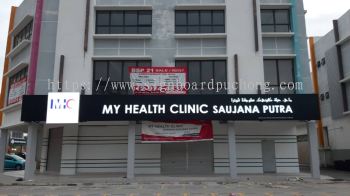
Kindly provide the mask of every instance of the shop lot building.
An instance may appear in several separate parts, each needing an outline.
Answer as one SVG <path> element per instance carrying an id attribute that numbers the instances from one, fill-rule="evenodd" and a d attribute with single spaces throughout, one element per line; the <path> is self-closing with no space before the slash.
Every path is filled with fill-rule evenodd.
<path id="1" fill-rule="evenodd" d="M 108 77 L 112 81 L 129 81 L 129 76 L 127 71 L 129 66 L 151 66 L 188 67 L 188 81 L 197 82 L 207 82 L 212 79 L 217 82 L 239 82 L 243 85 L 237 90 L 221 91 L 215 94 L 301 94 L 312 93 L 307 48 L 303 2 L 299 0 L 192 0 L 188 1 L 176 0 L 130 0 L 126 1 L 90 0 L 77 0 L 71 1 L 59 0 L 26 0 L 12 12 L 7 55 L 5 66 L 3 97 L 4 103 L 2 127 L 2 146 L 8 130 L 28 130 L 27 159 L 25 177 L 30 180 L 35 170 L 36 164 L 40 165 L 37 172 L 46 173 L 57 173 L 61 175 L 74 175 L 84 173 L 120 173 L 131 178 L 139 174 L 177 175 L 216 174 L 230 174 L 232 178 L 241 173 L 299 173 L 297 145 L 297 136 L 299 132 L 309 130 L 313 177 L 319 177 L 317 138 L 314 122 L 300 121 L 213 121 L 214 140 L 204 142 L 152 144 L 141 143 L 139 122 L 86 122 L 73 125 L 48 125 L 44 122 L 28 123 L 21 122 L 21 94 L 45 95 L 52 91 L 82 92 L 88 95 L 95 94 L 130 94 L 130 91 L 121 91 L 101 90 L 108 82 Z M 302 83 L 302 88 L 296 89 L 279 88 L 278 84 L 283 83 Z M 269 91 L 263 86 L 253 88 L 244 88 L 243 83 L 263 84 L 265 81 L 271 84 Z M 11 89 L 24 85 L 25 92 L 13 95 Z M 189 94 L 214 94 L 214 92 L 204 89 L 200 91 L 189 91 Z M 63 85 L 55 84 L 62 81 Z"/>
<path id="2" fill-rule="evenodd" d="M 338 19 L 333 21 L 333 29 L 323 37 L 318 37 L 312 38 L 310 44 L 312 53 L 314 54 L 312 59 L 315 68 L 313 72 L 315 73 L 318 80 L 315 81 L 318 88 L 318 91 L 322 116 L 322 141 L 323 145 L 321 151 L 322 159 L 322 165 L 327 166 L 334 166 L 335 161 L 345 161 L 350 159 L 350 146 L 346 139 L 349 135 L 350 123 L 349 113 L 350 93 L 350 69 L 349 48 L 350 45 L 349 40 L 350 31 L 349 26 L 349 22 L 350 12 L 348 11 Z"/>

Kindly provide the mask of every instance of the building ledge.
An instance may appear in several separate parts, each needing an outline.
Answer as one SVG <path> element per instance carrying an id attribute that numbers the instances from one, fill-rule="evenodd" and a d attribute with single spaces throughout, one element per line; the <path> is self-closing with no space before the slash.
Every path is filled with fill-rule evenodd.
<path id="1" fill-rule="evenodd" d="M 17 110 L 17 109 L 21 109 L 22 104 L 22 100 L 21 102 L 16 103 L 5 107 L 1 109 L 0 110 L 1 112 L 6 113 Z"/>
<path id="2" fill-rule="evenodd" d="M 262 37 L 272 37 L 270 38 L 277 37 L 292 37 L 296 34 L 293 32 L 264 32 L 263 34 L 262 32 Z"/>
<path id="3" fill-rule="evenodd" d="M 96 5 L 94 6 L 95 10 L 152 10 L 152 5 Z"/>
<path id="4" fill-rule="evenodd" d="M 261 3 L 260 6 L 261 9 L 287 9 L 291 8 L 292 4 L 290 3 Z"/>
<path id="5" fill-rule="evenodd" d="M 11 68 L 8 72 L 4 73 L 3 77 L 4 76 L 11 77 L 13 75 L 27 66 L 28 66 L 28 63 L 26 62 L 20 62 L 20 63 Z"/>
<path id="6" fill-rule="evenodd" d="M 23 28 L 33 20 L 33 16 L 29 15 L 27 15 L 23 17 L 20 21 L 10 32 L 11 35 L 15 35 L 20 32 Z"/>
<path id="7" fill-rule="evenodd" d="M 227 36 L 227 34 L 225 33 L 210 33 L 206 34 L 175 34 L 175 38 L 178 39 L 202 39 L 219 38 L 226 38 Z"/>
<path id="8" fill-rule="evenodd" d="M 226 60 L 228 58 L 227 55 L 205 55 L 201 56 L 195 55 L 176 55 L 175 58 L 177 60 Z"/>
<path id="9" fill-rule="evenodd" d="M 226 4 L 225 4 L 219 3 L 221 4 L 179 4 L 175 6 L 175 10 L 222 10 L 226 9 Z"/>
<path id="10" fill-rule="evenodd" d="M 338 82 L 340 83 L 345 83 L 350 82 L 350 75 L 348 76 L 343 79 Z"/>
<path id="11" fill-rule="evenodd" d="M 92 60 L 152 60 L 152 56 L 94 56 L 93 55 Z"/>
<path id="12" fill-rule="evenodd" d="M 343 112 L 344 117 L 345 116 L 350 115 L 350 111 L 345 111 L 347 112 Z"/>
<path id="13" fill-rule="evenodd" d="M 337 42 L 336 41 L 336 45 L 340 46 L 341 45 L 342 45 L 348 41 L 350 40 L 350 35 L 346 36 L 346 37 L 342 39 Z"/>
<path id="14" fill-rule="evenodd" d="M 150 39 L 152 38 L 152 34 L 94 34 L 93 37 L 95 40 L 104 39 Z"/>
<path id="15" fill-rule="evenodd" d="M 295 58 L 296 56 L 296 54 L 265 54 L 263 55 L 264 59 L 288 59 Z"/>
<path id="16" fill-rule="evenodd" d="M 24 40 L 14 48 L 8 53 L 6 57 L 9 58 L 11 58 L 17 55 L 18 54 L 28 46 L 31 42 L 30 40 Z"/>

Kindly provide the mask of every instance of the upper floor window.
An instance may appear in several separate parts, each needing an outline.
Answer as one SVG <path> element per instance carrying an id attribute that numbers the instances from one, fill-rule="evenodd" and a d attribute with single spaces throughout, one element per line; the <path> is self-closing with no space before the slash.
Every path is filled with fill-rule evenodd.
<path id="1" fill-rule="evenodd" d="M 96 34 L 152 34 L 152 10 L 144 10 L 142 11 L 96 11 Z"/>
<path id="2" fill-rule="evenodd" d="M 151 67 L 151 61 L 147 61 L 140 60 L 136 61 L 132 60 L 127 60 L 123 61 L 120 60 L 116 61 L 94 61 L 93 88 L 93 94 L 132 94 L 131 88 L 127 85 L 130 84 L 130 77 L 128 68 L 133 66 L 146 67 Z"/>
<path id="3" fill-rule="evenodd" d="M 227 92 L 224 88 L 220 89 L 216 89 L 216 85 L 221 85 L 225 86 L 227 82 L 227 75 L 226 60 L 207 60 L 201 61 L 191 60 L 189 61 L 176 61 L 176 67 L 187 67 L 188 71 L 188 82 L 190 83 L 191 87 L 188 92 L 190 94 L 226 94 Z M 210 86 L 211 82 L 214 86 L 212 90 Z"/>
<path id="4" fill-rule="evenodd" d="M 19 33 L 18 33 L 14 36 L 13 47 L 14 48 L 18 45 L 24 40 L 30 40 L 32 35 L 32 30 L 33 22 L 28 23 Z"/>
<path id="5" fill-rule="evenodd" d="M 14 75 L 9 78 L 8 98 L 7 104 L 10 105 L 20 102 L 22 100 L 22 96 L 26 94 L 27 82 L 27 76 L 28 68 L 25 68 L 23 69 Z"/>
<path id="6" fill-rule="evenodd" d="M 294 94 L 296 90 L 289 90 L 288 85 L 288 84 L 293 83 L 295 82 L 294 73 L 294 64 L 293 60 L 264 60 L 264 68 L 265 82 L 270 83 L 269 87 L 270 89 L 269 94 Z"/>
<path id="7" fill-rule="evenodd" d="M 213 10 L 215 11 L 207 10 L 199 10 L 195 11 L 183 10 L 177 10 L 179 11 L 175 11 L 175 32 L 180 34 L 191 33 L 225 33 L 225 11 L 223 10 Z"/>
<path id="8" fill-rule="evenodd" d="M 265 9 L 261 10 L 261 16 L 262 32 L 289 32 L 291 31 L 290 12 L 289 10 L 279 10 L 281 9 L 275 10 L 263 10 Z"/>

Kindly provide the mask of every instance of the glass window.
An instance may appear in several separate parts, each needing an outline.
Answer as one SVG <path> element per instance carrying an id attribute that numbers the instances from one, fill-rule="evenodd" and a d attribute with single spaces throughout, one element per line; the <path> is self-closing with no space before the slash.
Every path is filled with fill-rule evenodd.
<path id="1" fill-rule="evenodd" d="M 288 83 L 290 82 L 294 82 L 293 71 L 293 64 L 292 60 L 279 60 L 278 62 L 279 76 L 280 82 L 284 82 Z"/>
<path id="2" fill-rule="evenodd" d="M 151 25 L 152 23 L 152 17 L 151 12 L 147 11 L 140 11 L 138 17 L 140 18 L 138 19 L 139 23 L 137 24 L 142 25 Z"/>
<path id="3" fill-rule="evenodd" d="M 187 12 L 185 11 L 176 11 L 176 15 L 175 22 L 176 20 L 176 25 L 187 25 Z"/>
<path id="4" fill-rule="evenodd" d="M 276 24 L 289 24 L 289 14 L 288 10 L 276 10 L 275 13 L 275 20 Z"/>
<path id="5" fill-rule="evenodd" d="M 214 80 L 215 86 L 216 82 L 220 82 L 224 85 L 227 81 L 226 61 L 221 60 L 217 60 L 215 61 L 176 61 L 176 67 L 187 67 L 188 69 L 188 82 L 190 82 L 193 88 L 193 83 L 197 84 L 197 89 L 189 89 L 189 94 L 210 94 L 217 93 L 216 90 L 209 90 L 208 87 L 208 83 Z M 228 92 L 224 89 L 219 92 L 221 94 L 225 94 Z M 202 90 L 202 82 L 205 83 Z"/>
<path id="6" fill-rule="evenodd" d="M 277 68 L 276 61 L 274 60 L 265 60 L 264 63 L 265 71 L 264 69 L 265 79 L 266 82 L 270 82 L 271 85 L 278 85 Z"/>
<path id="7" fill-rule="evenodd" d="M 199 25 L 199 11 L 189 11 L 188 14 L 188 24 L 191 25 Z"/>
<path id="8" fill-rule="evenodd" d="M 213 11 L 213 24 L 216 25 L 225 25 L 225 17 L 224 12 L 220 11 Z"/>
<path id="9" fill-rule="evenodd" d="M 208 11 L 201 11 L 200 17 L 201 23 L 201 25 L 212 25 L 212 12 Z"/>
<path id="10" fill-rule="evenodd" d="M 106 61 L 99 61 L 95 62 L 95 71 L 94 76 L 96 80 L 101 80 L 102 77 L 102 80 L 106 81 L 107 79 L 108 71 L 107 73 L 108 69 L 108 62 Z"/>
<path id="11" fill-rule="evenodd" d="M 135 25 L 135 27 L 138 23 L 137 20 L 138 22 L 138 18 L 137 11 L 127 11 L 126 10 L 125 15 L 124 21 L 126 26 L 131 26 Z"/>
<path id="12" fill-rule="evenodd" d="M 97 24 L 102 25 L 106 25 L 106 26 L 110 25 L 110 12 L 106 11 L 100 11 L 98 12 L 97 13 L 97 17 L 96 17 L 97 19 L 96 20 Z"/>
<path id="13" fill-rule="evenodd" d="M 13 48 L 14 48 L 20 44 L 23 40 L 30 40 L 32 35 L 32 23 L 34 22 L 31 22 L 29 23 L 18 33 L 14 36 L 13 43 Z"/>
<path id="14" fill-rule="evenodd" d="M 178 33 L 224 33 L 225 31 L 225 11 L 223 10 L 217 10 L 213 11 L 207 10 L 190 10 L 188 11 L 176 11 L 175 16 L 176 16 L 175 25 L 176 23 L 175 32 Z"/>
<path id="15" fill-rule="evenodd" d="M 121 89 L 116 89 L 117 84 L 111 84 L 114 82 L 130 82 L 129 72 L 128 67 L 133 66 L 151 66 L 151 61 L 95 61 L 94 64 L 94 79 L 93 77 L 94 84 L 94 88 L 93 94 L 130 94 L 132 93 L 127 86 L 125 90 Z M 105 87 L 107 83 L 108 77 L 110 82 L 107 84 L 109 85 L 106 91 L 104 91 Z M 101 76 L 103 78 L 101 82 L 100 80 Z"/>
<path id="16" fill-rule="evenodd" d="M 274 90 L 269 92 L 271 94 L 293 94 L 296 92 L 293 90 L 280 88 L 283 84 L 284 83 L 294 82 L 294 64 L 293 60 L 264 60 L 264 68 L 265 82 L 269 82 L 270 86 L 274 88 Z M 285 83 L 283 87 L 287 87 Z"/>
<path id="17" fill-rule="evenodd" d="M 109 64 L 109 74 L 108 74 L 110 78 L 110 81 L 120 81 L 118 82 L 122 81 L 122 77 L 123 69 L 122 71 L 123 65 L 122 67 L 122 62 L 118 61 L 110 61 Z"/>
<path id="18" fill-rule="evenodd" d="M 287 32 L 291 31 L 290 16 L 290 11 L 288 10 L 279 9 L 275 10 L 261 10 L 261 17 L 262 31 L 265 32 Z"/>
<path id="19" fill-rule="evenodd" d="M 96 11 L 96 33 L 99 34 L 148 34 L 152 33 L 152 11 L 144 10 L 146 11 Z"/>
<path id="20" fill-rule="evenodd" d="M 116 25 L 120 26 L 124 25 L 124 16 L 122 11 L 113 11 L 111 14 L 111 25 Z"/>

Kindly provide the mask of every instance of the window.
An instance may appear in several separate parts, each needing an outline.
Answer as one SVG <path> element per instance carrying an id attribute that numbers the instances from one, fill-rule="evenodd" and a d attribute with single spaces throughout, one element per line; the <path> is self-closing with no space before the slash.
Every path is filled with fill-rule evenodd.
<path id="1" fill-rule="evenodd" d="M 32 35 L 32 28 L 33 22 L 28 23 L 19 33 L 18 33 L 14 36 L 13 47 L 14 48 L 18 45 L 24 40 L 30 40 Z"/>
<path id="2" fill-rule="evenodd" d="M 175 11 L 175 32 L 179 34 L 194 33 L 225 33 L 225 11 L 223 10 L 217 10 L 213 11 L 207 10 L 200 10 L 194 11 L 183 10 L 179 11 Z"/>
<path id="3" fill-rule="evenodd" d="M 215 91 L 217 90 L 209 89 L 208 83 L 212 81 L 214 82 L 214 87 L 219 83 L 223 84 L 223 85 L 227 83 L 227 75 L 226 60 L 217 60 L 213 61 L 176 61 L 176 67 L 187 67 L 188 71 L 188 81 L 193 88 L 190 88 L 188 94 L 212 94 L 216 93 L 221 94 L 225 94 L 228 92 L 224 89 L 221 89 L 219 93 Z M 202 82 L 205 83 L 202 90 Z M 197 86 L 197 89 L 193 84 L 194 82 Z"/>
<path id="4" fill-rule="evenodd" d="M 263 9 L 262 11 L 261 9 L 261 15 L 262 31 L 265 32 L 290 32 L 291 30 L 290 17 L 290 11 L 288 10 L 267 10 Z"/>
<path id="5" fill-rule="evenodd" d="M 96 11 L 96 34 L 152 34 L 152 11 L 145 10 L 143 11 Z"/>
<path id="6" fill-rule="evenodd" d="M 120 89 L 123 88 L 119 86 L 117 87 L 113 84 L 117 84 L 114 82 L 130 82 L 130 78 L 128 70 L 128 67 L 136 66 L 149 67 L 151 66 L 151 61 L 135 61 L 130 60 L 126 61 L 95 61 L 94 64 L 93 87 L 93 93 L 96 94 L 131 94 L 132 92 L 126 84 L 124 89 Z M 107 89 L 106 86 L 107 84 Z M 106 91 L 105 90 L 106 87 Z"/>
<path id="7" fill-rule="evenodd" d="M 26 94 L 27 82 L 27 76 L 28 68 L 25 68 L 18 72 L 14 75 L 9 78 L 8 98 L 8 105 L 14 104 L 19 102 L 22 100 L 22 96 Z"/>
<path id="8" fill-rule="evenodd" d="M 288 83 L 294 83 L 294 66 L 293 60 L 264 60 L 264 68 L 265 82 L 269 82 L 270 84 L 271 91 L 268 93 L 273 94 L 294 94 L 296 90 L 288 88 Z"/>

